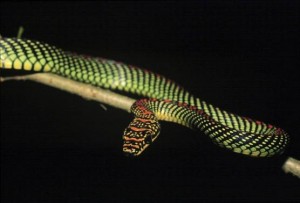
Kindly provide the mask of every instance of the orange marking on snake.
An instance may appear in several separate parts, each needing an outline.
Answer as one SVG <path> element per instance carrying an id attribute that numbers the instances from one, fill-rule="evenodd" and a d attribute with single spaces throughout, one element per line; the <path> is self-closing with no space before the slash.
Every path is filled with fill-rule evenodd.
<path id="1" fill-rule="evenodd" d="M 154 113 L 150 111 L 143 106 L 139 106 L 138 108 L 144 113 L 142 114 L 150 114 L 150 115 Z"/>
<path id="2" fill-rule="evenodd" d="M 147 119 L 139 118 L 135 118 L 135 119 L 145 123 L 146 122 L 151 122 L 151 119 Z"/>
<path id="3" fill-rule="evenodd" d="M 276 130 L 275 134 L 278 135 L 280 135 L 282 133 L 282 129 L 280 128 L 276 129 Z"/>
<path id="4" fill-rule="evenodd" d="M 203 114 L 205 112 L 201 109 L 196 112 L 199 114 Z"/>
<path id="5" fill-rule="evenodd" d="M 182 106 L 183 107 L 187 106 L 187 104 L 183 102 L 178 102 L 178 104 L 177 102 L 178 106 Z"/>
<path id="6" fill-rule="evenodd" d="M 137 145 L 128 144 L 124 144 L 123 147 L 132 147 L 138 149 L 139 149 L 139 146 Z"/>
<path id="7" fill-rule="evenodd" d="M 145 128 L 137 128 L 133 126 L 130 126 L 130 130 L 131 128 L 134 132 L 135 131 L 139 132 L 149 130 Z"/>
<path id="8" fill-rule="evenodd" d="M 256 121 L 256 124 L 261 125 L 263 123 L 260 121 Z"/>
<path id="9" fill-rule="evenodd" d="M 149 115 L 153 114 L 153 112 L 145 110 L 143 113 L 145 114 L 149 114 Z"/>
<path id="10" fill-rule="evenodd" d="M 129 141 L 133 141 L 140 142 L 144 140 L 143 138 L 130 138 L 125 136 L 124 139 L 124 140 Z"/>
<path id="11" fill-rule="evenodd" d="M 193 106 L 190 106 L 189 109 L 192 110 L 197 110 L 197 107 Z"/>

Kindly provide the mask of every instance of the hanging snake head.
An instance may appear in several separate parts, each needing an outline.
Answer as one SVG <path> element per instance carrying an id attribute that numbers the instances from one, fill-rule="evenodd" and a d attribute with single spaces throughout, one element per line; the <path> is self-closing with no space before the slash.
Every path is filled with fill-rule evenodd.
<path id="1" fill-rule="evenodd" d="M 158 136 L 160 132 L 160 126 L 157 120 L 141 118 L 135 118 L 124 131 L 123 140 L 123 151 L 126 155 L 131 156 L 137 156 L 141 154 Z"/>

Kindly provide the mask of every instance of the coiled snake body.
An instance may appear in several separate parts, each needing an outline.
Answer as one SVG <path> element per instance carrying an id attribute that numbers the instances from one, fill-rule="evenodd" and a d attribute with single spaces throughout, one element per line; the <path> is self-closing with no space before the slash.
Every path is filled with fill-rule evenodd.
<path id="1" fill-rule="evenodd" d="M 272 156 L 283 152 L 289 141 L 289 136 L 285 131 L 272 125 L 233 114 L 215 107 L 192 95 L 182 87 L 160 75 L 122 63 L 101 58 L 95 58 L 69 53 L 50 45 L 36 41 L 16 38 L 0 38 L 0 53 L 1 59 L 0 68 L 41 72 L 50 72 L 80 82 L 89 84 L 100 87 L 132 93 L 149 98 L 138 100 L 132 105 L 131 110 L 135 117 L 134 119 L 125 130 L 123 137 L 123 151 L 127 154 L 134 156 L 140 155 L 157 137 L 160 131 L 160 127 L 159 120 L 175 122 L 193 129 L 199 129 L 211 138 L 213 142 L 220 146 L 245 155 L 260 157 Z"/>

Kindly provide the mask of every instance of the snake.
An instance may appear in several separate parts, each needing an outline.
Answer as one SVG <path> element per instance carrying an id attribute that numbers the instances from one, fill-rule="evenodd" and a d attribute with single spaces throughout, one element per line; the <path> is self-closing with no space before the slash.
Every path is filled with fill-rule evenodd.
<path id="1" fill-rule="evenodd" d="M 0 40 L 0 55 L 1 59 L 0 68 L 45 73 L 52 73 L 82 83 L 126 94 L 133 94 L 140 97 L 132 104 L 130 111 L 135 116 L 123 133 L 123 152 L 127 155 L 133 157 L 139 156 L 156 140 L 160 133 L 161 128 L 160 121 L 167 121 L 177 123 L 186 127 L 197 130 L 206 135 L 217 145 L 233 152 L 252 157 L 269 157 L 282 154 L 290 141 L 290 137 L 287 132 L 280 128 L 264 122 L 235 114 L 221 109 L 212 105 L 193 95 L 179 84 L 157 73 L 120 62 L 104 58 L 88 56 L 66 51 L 46 43 L 34 40 L 19 38 L 6 38 L 2 37 Z"/>

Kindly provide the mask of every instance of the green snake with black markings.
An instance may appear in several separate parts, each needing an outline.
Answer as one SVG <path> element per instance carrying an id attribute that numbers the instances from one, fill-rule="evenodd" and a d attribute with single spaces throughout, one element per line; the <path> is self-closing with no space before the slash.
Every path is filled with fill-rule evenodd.
<path id="1" fill-rule="evenodd" d="M 160 127 L 159 120 L 174 122 L 188 127 L 194 129 L 198 129 L 211 138 L 211 140 L 219 146 L 226 148 L 234 152 L 256 157 L 267 157 L 283 153 L 290 139 L 288 134 L 282 129 L 266 123 L 237 115 L 220 109 L 196 97 L 174 82 L 162 76 L 152 72 L 119 62 L 102 58 L 90 57 L 67 52 L 53 46 L 38 41 L 16 38 L 0 38 L 0 55 L 1 59 L 0 68 L 6 69 L 23 70 L 38 72 L 49 72 L 86 84 L 118 91 L 136 94 L 145 98 L 136 101 L 131 107 L 131 111 L 135 116 L 133 120 L 125 130 L 123 137 L 123 150 L 125 154 L 133 156 L 138 156 L 157 138 L 160 132 Z"/>

